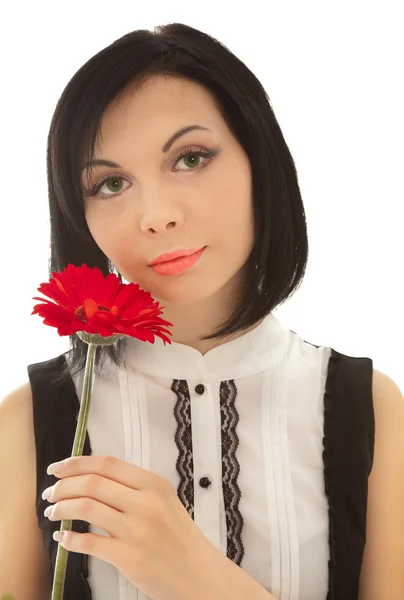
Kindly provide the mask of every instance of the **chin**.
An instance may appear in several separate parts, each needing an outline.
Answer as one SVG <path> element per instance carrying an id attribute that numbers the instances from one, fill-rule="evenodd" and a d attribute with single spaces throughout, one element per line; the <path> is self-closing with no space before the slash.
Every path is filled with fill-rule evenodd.
<path id="1" fill-rule="evenodd" d="M 165 277 L 160 277 L 158 281 L 145 281 L 143 285 L 139 281 L 139 285 L 151 293 L 151 295 L 163 305 L 171 305 L 184 306 L 200 302 L 214 295 L 223 286 L 221 282 L 216 282 L 212 281 L 212 277 L 187 277 L 187 272 L 181 275 Z"/>
<path id="2" fill-rule="evenodd" d="M 210 290 L 199 290 L 194 286 L 186 290 L 176 291 L 178 290 L 168 290 L 160 287 L 154 292 L 149 290 L 153 297 L 165 306 L 169 305 L 184 306 L 200 302 L 211 296 Z"/>

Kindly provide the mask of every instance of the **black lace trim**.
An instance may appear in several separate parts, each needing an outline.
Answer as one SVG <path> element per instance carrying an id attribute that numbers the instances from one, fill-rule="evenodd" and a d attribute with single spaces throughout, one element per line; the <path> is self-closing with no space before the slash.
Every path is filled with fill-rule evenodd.
<path id="1" fill-rule="evenodd" d="M 233 380 L 221 382 L 220 391 L 221 431 L 222 459 L 222 478 L 227 530 L 227 557 L 240 566 L 244 556 L 244 547 L 242 541 L 242 533 L 244 522 L 239 506 L 241 495 L 237 481 L 240 470 L 240 466 L 236 454 L 239 444 L 239 440 L 237 432 L 237 425 L 239 421 L 239 415 L 235 403 L 237 395 L 237 388 Z"/>
<path id="2" fill-rule="evenodd" d="M 175 436 L 175 441 L 179 451 L 176 463 L 177 471 L 180 477 L 180 481 L 177 490 L 177 495 L 193 520 L 194 518 L 194 484 L 193 477 L 194 469 L 192 445 L 191 407 L 189 390 L 187 382 L 183 380 L 173 380 L 171 388 L 177 396 L 177 401 L 174 408 L 174 414 L 177 424 L 177 428 Z"/>
<path id="3" fill-rule="evenodd" d="M 333 426 L 334 421 L 333 406 L 333 391 L 338 375 L 341 356 L 332 349 L 329 360 L 328 369 L 324 399 L 324 423 L 323 452 L 325 492 L 328 499 L 329 509 L 329 540 L 330 558 L 328 562 L 329 579 L 328 592 L 326 600 L 334 600 L 335 595 L 336 575 L 337 561 L 336 546 L 337 542 L 336 535 L 336 512 L 334 504 L 335 491 L 332 485 L 333 481 L 332 477 L 333 473 L 330 465 L 335 464 L 335 441 L 333 435 L 335 430 Z"/>
<path id="4" fill-rule="evenodd" d="M 237 480 L 240 471 L 240 467 L 236 455 L 239 441 L 236 429 L 239 421 L 239 416 L 235 406 L 237 391 L 234 381 L 227 381 L 220 383 L 221 438 L 222 472 L 222 482 L 225 508 L 227 531 L 227 557 L 240 566 L 244 556 L 244 547 L 241 539 L 244 522 L 239 507 L 241 495 Z M 177 424 L 175 440 L 179 452 L 176 466 L 180 479 L 177 492 L 179 498 L 190 515 L 194 520 L 194 468 L 192 448 L 191 403 L 188 385 L 185 380 L 174 380 L 171 387 L 177 396 L 177 401 L 174 408 L 174 414 Z"/>

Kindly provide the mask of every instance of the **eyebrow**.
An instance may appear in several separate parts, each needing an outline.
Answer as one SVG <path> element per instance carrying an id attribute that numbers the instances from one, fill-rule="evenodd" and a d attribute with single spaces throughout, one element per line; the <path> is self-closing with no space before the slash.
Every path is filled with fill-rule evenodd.
<path id="1" fill-rule="evenodd" d="M 191 125 L 182 128 L 173 134 L 167 141 L 162 148 L 162 153 L 167 153 L 175 141 L 182 136 L 194 130 L 199 130 L 212 131 L 205 127 L 198 125 Z M 95 159 L 88 162 L 83 165 L 82 170 L 89 167 L 100 166 L 105 166 L 113 168 L 122 168 L 120 165 L 112 161 L 101 159 Z"/>

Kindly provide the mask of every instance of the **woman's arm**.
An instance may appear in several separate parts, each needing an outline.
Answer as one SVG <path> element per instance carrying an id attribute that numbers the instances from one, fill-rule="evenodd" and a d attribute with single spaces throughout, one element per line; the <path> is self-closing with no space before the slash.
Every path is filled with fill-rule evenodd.
<path id="1" fill-rule="evenodd" d="M 183 596 L 177 600 L 253 600 L 279 600 L 263 587 L 245 571 L 215 548 L 217 552 L 209 555 L 201 559 L 200 568 L 199 572 L 193 574 L 193 580 L 189 581 L 185 589 L 183 589 Z"/>
<path id="2" fill-rule="evenodd" d="M 9 394 L 0 401 L 0 598 L 9 594 L 16 600 L 49 600 L 51 595 L 51 580 L 49 572 L 49 559 L 43 541 L 43 537 L 38 525 L 35 507 L 36 499 L 36 453 L 33 422 L 31 383 L 27 382 Z"/>
<path id="3" fill-rule="evenodd" d="M 359 600 L 404 600 L 404 397 L 395 382 L 384 373 L 373 370 L 373 400 L 375 416 L 375 443 L 373 467 L 369 479 L 366 543 L 360 579 Z"/>

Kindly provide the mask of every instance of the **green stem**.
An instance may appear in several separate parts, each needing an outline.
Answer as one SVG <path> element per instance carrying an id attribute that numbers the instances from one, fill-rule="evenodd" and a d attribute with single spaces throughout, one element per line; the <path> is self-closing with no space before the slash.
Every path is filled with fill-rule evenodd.
<path id="1" fill-rule="evenodd" d="M 95 355 L 97 346 L 89 342 L 86 360 L 82 397 L 71 457 L 82 456 L 87 427 L 87 424 L 94 379 L 94 367 Z M 68 556 L 68 551 L 59 544 L 58 545 L 51 600 L 63 600 L 65 580 Z M 60 531 L 72 531 L 72 520 L 62 520 L 61 523 Z"/>

